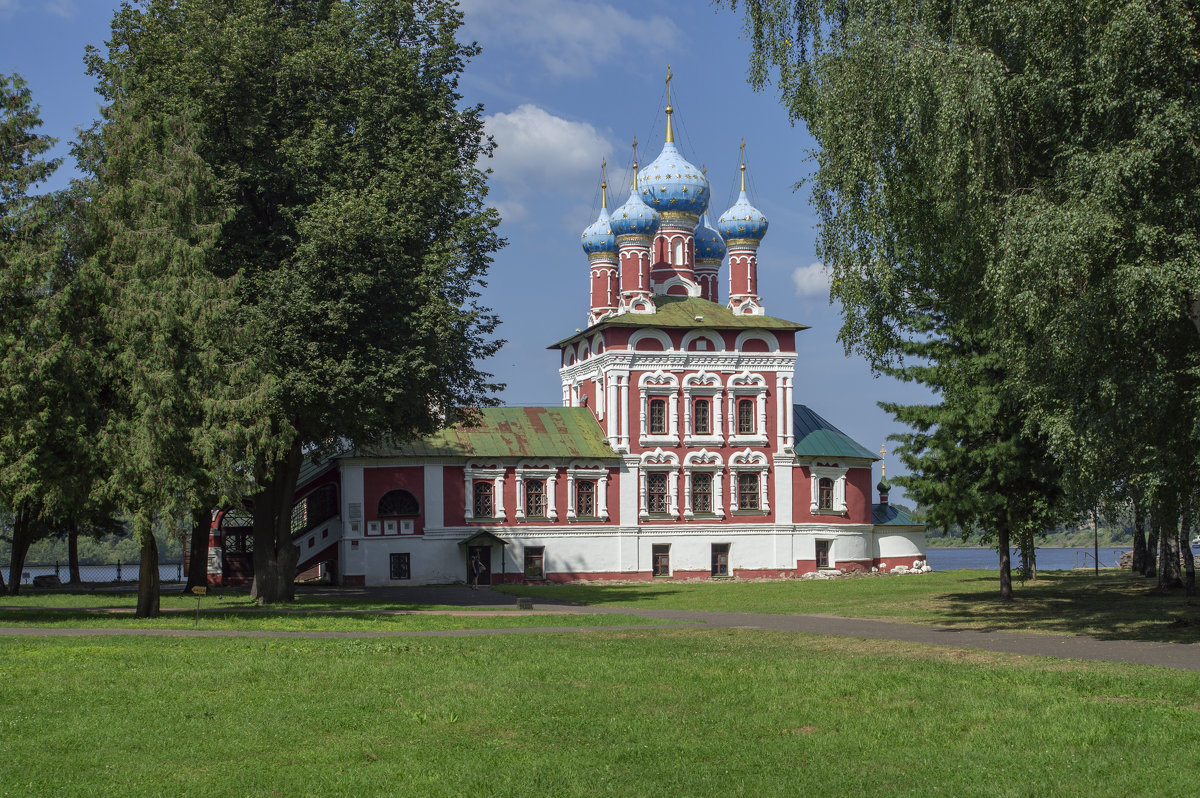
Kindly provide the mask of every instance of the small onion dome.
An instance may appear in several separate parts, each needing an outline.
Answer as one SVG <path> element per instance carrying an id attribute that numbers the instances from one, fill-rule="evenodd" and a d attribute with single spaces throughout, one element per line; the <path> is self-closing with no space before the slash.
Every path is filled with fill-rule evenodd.
<path id="1" fill-rule="evenodd" d="M 610 221 L 610 215 L 607 208 L 602 208 L 598 219 L 585 229 L 581 237 L 582 248 L 588 255 L 615 254 L 617 250 L 616 242 Z"/>
<path id="2" fill-rule="evenodd" d="M 667 141 L 661 153 L 639 176 L 641 194 L 646 203 L 660 213 L 675 212 L 697 217 L 708 209 L 710 190 L 708 181 L 698 168 L 686 161 L 678 151 L 673 141 Z"/>
<path id="3" fill-rule="evenodd" d="M 765 236 L 768 226 L 768 221 L 763 213 L 751 205 L 744 189 L 740 192 L 737 202 L 719 218 L 717 228 L 726 243 L 735 240 L 749 240 L 758 242 Z"/>
<path id="4" fill-rule="evenodd" d="M 707 225 L 707 217 L 694 229 L 695 261 L 710 260 L 722 260 L 726 252 L 726 246 L 719 233 Z"/>
<path id="5" fill-rule="evenodd" d="M 611 231 L 615 236 L 632 235 L 652 236 L 658 230 L 659 218 L 657 213 L 642 200 L 635 181 L 628 200 L 613 212 L 610 221 Z"/>

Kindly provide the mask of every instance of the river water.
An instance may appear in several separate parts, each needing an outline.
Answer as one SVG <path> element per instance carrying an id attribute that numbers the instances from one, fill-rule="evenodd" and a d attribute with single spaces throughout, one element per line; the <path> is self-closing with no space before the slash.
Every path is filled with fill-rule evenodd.
<path id="1" fill-rule="evenodd" d="M 995 549 L 985 548 L 930 548 L 926 550 L 928 563 L 935 570 L 972 569 L 999 570 L 999 555 Z M 1036 548 L 1036 562 L 1038 570 L 1066 570 L 1078 568 L 1093 568 L 1095 564 L 1093 548 L 1040 548 Z M 1099 549 L 1099 567 L 1115 567 L 1121 555 L 1132 548 L 1102 548 Z M 1020 565 L 1019 551 L 1015 549 L 1011 553 L 1011 567 L 1016 568 Z"/>

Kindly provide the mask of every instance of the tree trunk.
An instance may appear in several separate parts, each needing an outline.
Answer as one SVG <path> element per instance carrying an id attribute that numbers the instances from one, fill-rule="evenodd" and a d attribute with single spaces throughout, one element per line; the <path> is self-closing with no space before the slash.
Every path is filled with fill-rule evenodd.
<path id="1" fill-rule="evenodd" d="M 300 552 L 292 542 L 291 520 L 294 497 L 302 456 L 300 439 L 298 435 L 286 457 L 270 464 L 271 474 L 262 482 L 263 488 L 254 498 L 254 578 L 251 594 L 260 604 L 294 601 L 296 568 Z"/>
<path id="2" fill-rule="evenodd" d="M 1145 521 L 1144 516 L 1140 511 L 1138 504 L 1133 502 L 1133 535 L 1132 570 L 1136 572 L 1145 572 L 1147 554 L 1146 552 Z"/>
<path id="3" fill-rule="evenodd" d="M 70 524 L 68 532 L 68 553 L 69 583 L 78 585 L 82 583 L 79 564 L 78 547 L 78 525 L 73 520 Z"/>
<path id="4" fill-rule="evenodd" d="M 160 578 L 157 543 L 151 527 L 147 522 L 141 533 L 141 550 L 136 617 L 143 618 L 158 617 L 160 609 Z"/>
<path id="5" fill-rule="evenodd" d="M 33 521 L 31 512 L 26 505 L 22 504 L 15 512 L 12 527 L 12 540 L 9 579 L 9 589 L 10 595 L 18 595 L 20 590 L 22 573 L 28 549 L 32 542 L 32 531 Z"/>
<path id="6" fill-rule="evenodd" d="M 1185 596 L 1197 596 L 1194 558 L 1190 543 L 1192 532 L 1196 527 L 1195 521 L 1196 507 L 1190 498 L 1185 506 L 1185 510 L 1181 519 L 1179 543 L 1183 562 Z"/>
<path id="7" fill-rule="evenodd" d="M 192 518 L 192 527 L 189 545 L 189 560 L 187 578 L 184 593 L 191 593 L 195 587 L 207 587 L 207 559 L 212 517 L 211 508 L 202 506 L 193 509 Z"/>
<path id="8" fill-rule="evenodd" d="M 1177 549 L 1178 533 L 1178 519 L 1172 514 L 1168 514 L 1169 523 L 1160 528 L 1159 537 L 1159 560 L 1158 587 L 1168 589 L 1182 587 L 1179 565 L 1179 553 Z"/>
<path id="9" fill-rule="evenodd" d="M 1147 542 L 1145 565 L 1143 572 L 1144 576 L 1148 578 L 1157 578 L 1157 570 L 1158 543 L 1160 531 L 1158 519 L 1154 514 L 1150 518 L 1150 531 Z"/>
<path id="10" fill-rule="evenodd" d="M 1011 601 L 1013 596 L 1012 592 L 1010 540 L 1010 533 L 1008 527 L 1002 525 L 998 530 L 997 538 L 1000 561 L 1000 600 L 1005 601 Z"/>

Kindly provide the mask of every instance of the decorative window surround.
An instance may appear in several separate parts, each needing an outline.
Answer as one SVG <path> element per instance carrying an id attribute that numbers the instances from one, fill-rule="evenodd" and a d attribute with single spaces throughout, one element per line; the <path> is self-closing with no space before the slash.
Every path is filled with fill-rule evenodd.
<path id="1" fill-rule="evenodd" d="M 698 452 L 689 453 L 684 460 L 685 485 L 684 518 L 690 520 L 695 517 L 692 498 L 693 475 L 697 472 L 707 472 L 712 475 L 713 505 L 712 513 L 701 513 L 702 517 L 714 516 L 718 518 L 725 518 L 722 491 L 722 478 L 724 467 L 721 456 L 717 453 L 703 449 Z"/>
<path id="2" fill-rule="evenodd" d="M 516 484 L 517 506 L 515 512 L 515 521 L 526 521 L 524 481 L 528 479 L 540 479 L 545 481 L 545 516 L 538 516 L 537 520 L 557 521 L 558 517 L 555 503 L 556 483 L 558 472 L 558 467 L 544 463 L 532 463 L 528 461 L 521 461 L 516 467 Z"/>
<path id="3" fill-rule="evenodd" d="M 767 446 L 766 421 L 766 408 L 767 384 L 765 378 L 761 375 L 744 371 L 730 378 L 727 386 L 728 402 L 728 416 L 727 441 L 729 446 Z M 755 433 L 748 435 L 738 433 L 737 400 L 749 397 L 755 399 Z"/>
<path id="4" fill-rule="evenodd" d="M 639 470 L 639 518 L 650 519 L 647 477 L 648 472 L 666 473 L 667 478 L 668 500 L 667 516 L 678 517 L 678 477 L 679 461 L 677 455 L 672 452 L 664 452 L 660 447 L 652 452 L 648 452 L 642 455 Z M 660 513 L 655 513 L 655 517 L 662 517 Z"/>
<path id="5" fill-rule="evenodd" d="M 609 515 L 607 505 L 607 484 L 609 475 L 607 467 L 600 463 L 572 462 L 567 470 L 567 486 L 568 504 L 566 516 L 567 520 L 575 520 L 577 516 L 575 504 L 576 500 L 575 484 L 577 480 L 591 480 L 596 482 L 596 517 L 604 521 L 609 521 Z"/>
<path id="6" fill-rule="evenodd" d="M 723 442 L 722 430 L 723 422 L 721 409 L 722 405 L 723 387 L 719 375 L 702 370 L 683 379 L 684 406 L 684 433 L 682 442 L 684 446 L 707 445 L 720 446 Z M 697 434 L 693 428 L 693 406 L 695 399 L 708 398 L 710 402 L 710 432 L 706 434 Z"/>
<path id="7" fill-rule="evenodd" d="M 768 488 L 768 462 L 766 456 L 759 452 L 755 452 L 747 448 L 743 451 L 733 454 L 730 458 L 729 467 L 732 475 L 731 482 L 731 501 L 730 508 L 731 512 L 737 512 L 739 508 L 738 473 L 752 471 L 759 473 L 759 502 L 760 506 L 749 511 L 766 514 L 770 512 Z"/>
<path id="8" fill-rule="evenodd" d="M 477 465 L 473 463 L 467 466 L 464 471 L 465 495 L 465 516 L 468 521 L 486 521 L 505 518 L 504 497 L 504 480 L 506 469 L 502 466 Z M 474 516 L 474 495 L 473 486 L 474 480 L 490 480 L 493 484 L 494 518 L 481 518 Z"/>
<path id="9" fill-rule="evenodd" d="M 661 370 L 641 375 L 638 384 L 641 411 L 640 416 L 640 430 L 639 445 L 646 446 L 657 444 L 676 445 L 678 440 L 678 403 L 679 381 L 676 376 Z M 653 398 L 666 398 L 667 414 L 665 435 L 652 435 L 649 431 L 649 400 Z"/>
<path id="10" fill-rule="evenodd" d="M 811 490 L 810 505 L 810 512 L 815 515 L 842 515 L 847 512 L 846 495 L 846 475 L 849 467 L 836 462 L 834 463 L 813 464 L 810 468 L 810 486 Z M 819 505 L 819 481 L 823 478 L 833 479 L 833 509 L 821 509 Z"/>

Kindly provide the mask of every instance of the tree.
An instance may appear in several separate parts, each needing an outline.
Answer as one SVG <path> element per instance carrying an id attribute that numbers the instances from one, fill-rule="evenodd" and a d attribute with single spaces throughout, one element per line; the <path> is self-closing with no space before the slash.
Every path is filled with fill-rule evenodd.
<path id="1" fill-rule="evenodd" d="M 93 265 L 105 289 L 103 318 L 107 335 L 107 376 L 113 398 L 104 436 L 110 490 L 130 517 L 131 527 L 141 546 L 138 616 L 158 615 L 159 579 L 157 543 L 152 530 L 157 519 L 169 519 L 242 496 L 246 472 L 269 440 L 263 419 L 269 384 L 235 359 L 236 340 L 246 332 L 234 303 L 236 278 L 213 273 L 214 248 L 224 220 L 211 194 L 211 172 L 195 152 L 194 129 L 186 115 L 166 116 L 123 96 L 105 109 L 103 123 L 79 146 L 82 161 L 94 177 L 91 222 L 97 244 Z"/>
<path id="2" fill-rule="evenodd" d="M 820 146 L 812 192 L 822 220 L 820 249 L 846 313 L 842 339 L 878 366 L 903 353 L 905 344 L 964 326 L 1006 362 L 1007 380 L 1031 437 L 1044 441 L 1068 480 L 1072 506 L 1087 508 L 1121 482 L 1134 481 L 1142 493 L 1170 484 L 1195 490 L 1197 338 L 1200 316 L 1195 287 L 1200 281 L 1200 105 L 1196 97 L 1200 52 L 1196 15 L 1185 0 L 1143 5 L 1108 2 L 915 3 L 910 0 L 730 0 L 744 11 L 753 47 L 750 78 L 758 87 L 773 78 L 793 118 L 805 120 Z"/>
<path id="3" fill-rule="evenodd" d="M 85 197 L 78 187 L 31 197 L 30 189 L 50 176 L 59 163 L 41 159 L 53 141 L 34 132 L 40 123 L 28 89 L 20 77 L 0 77 L 0 301 L 0 441 L 0 504 L 11 513 L 12 545 L 9 591 L 17 593 L 26 552 L 33 540 L 50 535 L 67 518 L 82 518 L 95 509 L 94 499 L 101 476 L 97 442 L 106 396 L 99 378 L 101 360 L 92 323 L 97 291 L 82 270 L 83 239 L 79 222 Z"/>
<path id="4" fill-rule="evenodd" d="M 456 407 L 483 404 L 493 387 L 475 364 L 500 345 L 490 337 L 497 320 L 474 301 L 492 255 L 501 245 L 495 212 L 484 207 L 485 177 L 474 165 L 492 146 L 482 135 L 481 108 L 460 108 L 456 78 L 477 48 L 454 40 L 462 16 L 447 0 L 290 0 L 148 0 L 117 11 L 107 52 L 91 51 L 88 64 L 103 96 L 164 118 L 186 117 L 194 127 L 194 151 L 211 175 L 213 197 L 229 213 L 213 245 L 210 267 L 218 278 L 239 275 L 234 301 L 249 333 L 241 338 L 240 359 L 267 384 L 267 439 L 287 445 L 259 447 L 252 470 L 255 550 L 255 595 L 263 602 L 291 600 L 297 552 L 292 543 L 292 501 L 302 456 L 344 441 L 401 439 L 437 428 Z"/>

